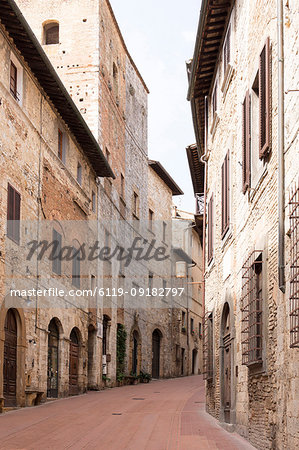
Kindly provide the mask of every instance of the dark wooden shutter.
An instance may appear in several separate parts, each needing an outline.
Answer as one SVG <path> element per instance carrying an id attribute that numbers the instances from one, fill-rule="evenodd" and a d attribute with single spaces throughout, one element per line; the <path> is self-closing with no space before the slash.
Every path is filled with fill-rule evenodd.
<path id="1" fill-rule="evenodd" d="M 243 122 L 242 126 L 243 130 L 242 129 L 243 134 L 242 151 L 242 176 L 243 194 L 250 187 L 251 179 L 251 101 L 249 91 L 247 91 L 243 104 Z"/>
<path id="2" fill-rule="evenodd" d="M 10 75 L 10 91 L 15 98 L 17 99 L 18 95 L 17 90 L 17 69 L 13 62 L 11 60 Z"/>
<path id="3" fill-rule="evenodd" d="M 63 134 L 61 130 L 59 128 L 58 131 L 58 156 L 62 161 L 63 159 Z"/>
<path id="4" fill-rule="evenodd" d="M 208 263 L 210 263 L 213 257 L 213 195 L 212 193 L 208 206 Z"/>
<path id="5" fill-rule="evenodd" d="M 46 31 L 46 43 L 47 45 L 54 44 L 58 44 L 59 42 L 59 25 L 57 24 L 53 25 L 49 25 Z"/>
<path id="6" fill-rule="evenodd" d="M 7 213 L 7 236 L 13 240 L 17 243 L 19 243 L 20 237 L 20 213 L 21 197 L 19 193 L 8 183 L 8 190 Z"/>
<path id="7" fill-rule="evenodd" d="M 270 40 L 268 37 L 266 43 L 260 55 L 259 64 L 259 125 L 259 157 L 262 158 L 269 152 L 270 148 Z"/>
<path id="8" fill-rule="evenodd" d="M 52 271 L 58 275 L 61 275 L 61 259 L 60 255 L 62 246 L 62 235 L 54 229 L 53 230 L 53 241 L 56 246 L 57 244 L 57 251 L 53 253 L 52 267 Z"/>
<path id="9" fill-rule="evenodd" d="M 223 238 L 229 228 L 229 219 L 230 199 L 230 190 L 229 186 L 230 182 L 229 163 L 229 152 L 227 152 L 224 162 L 222 165 L 222 238 Z"/>

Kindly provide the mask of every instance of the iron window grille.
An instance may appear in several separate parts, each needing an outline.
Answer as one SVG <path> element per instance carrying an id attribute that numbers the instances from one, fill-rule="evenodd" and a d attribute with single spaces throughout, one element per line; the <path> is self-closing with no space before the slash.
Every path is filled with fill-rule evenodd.
<path id="1" fill-rule="evenodd" d="M 249 365 L 262 362 L 262 322 L 263 294 L 262 283 L 263 279 L 262 274 L 263 264 L 262 255 L 262 251 L 253 251 L 242 267 L 242 293 L 241 302 L 242 324 L 242 364 L 249 366 Z"/>
<path id="2" fill-rule="evenodd" d="M 291 192 L 289 203 L 290 231 L 291 248 L 290 249 L 290 348 L 299 347 L 299 182 L 297 187 L 296 184 L 294 188 Z"/>
<path id="3" fill-rule="evenodd" d="M 213 380 L 213 314 L 208 312 L 205 315 L 203 327 L 203 375 L 204 379 L 209 380 Z"/>

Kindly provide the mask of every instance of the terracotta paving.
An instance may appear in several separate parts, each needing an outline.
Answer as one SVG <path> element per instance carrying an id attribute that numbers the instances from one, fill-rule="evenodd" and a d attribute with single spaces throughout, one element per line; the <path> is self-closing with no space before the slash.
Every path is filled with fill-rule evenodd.
<path id="1" fill-rule="evenodd" d="M 247 450 L 255 448 L 237 434 L 227 432 L 210 416 L 204 411 L 204 384 L 201 375 L 183 378 L 154 381 L 150 383 L 111 389 L 47 403 L 40 406 L 12 411 L 0 416 L 0 449 L 63 449 L 144 450 L 189 450 L 196 449 Z"/>

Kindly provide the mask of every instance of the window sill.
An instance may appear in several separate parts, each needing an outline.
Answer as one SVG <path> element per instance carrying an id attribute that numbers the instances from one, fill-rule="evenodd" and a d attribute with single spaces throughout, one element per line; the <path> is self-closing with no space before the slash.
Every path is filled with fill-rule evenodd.
<path id="1" fill-rule="evenodd" d="M 11 236 L 10 237 L 7 233 L 6 237 L 17 245 L 20 246 L 20 239 L 18 240 Z"/>
<path id="2" fill-rule="evenodd" d="M 214 137 L 217 126 L 220 120 L 219 115 L 218 117 L 217 111 L 214 115 L 210 131 L 212 138 Z"/>
<path id="3" fill-rule="evenodd" d="M 231 65 L 230 62 L 227 67 L 226 72 L 224 76 L 222 86 L 221 85 L 221 90 L 223 94 L 223 101 L 225 100 L 227 92 L 234 74 L 235 70 Z"/>

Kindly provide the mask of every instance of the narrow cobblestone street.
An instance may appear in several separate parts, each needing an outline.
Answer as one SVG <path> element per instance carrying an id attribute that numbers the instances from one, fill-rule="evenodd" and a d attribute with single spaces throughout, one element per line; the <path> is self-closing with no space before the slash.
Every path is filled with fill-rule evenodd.
<path id="1" fill-rule="evenodd" d="M 204 384 L 201 375 L 183 378 L 157 381 L 153 381 L 149 384 L 142 384 L 97 392 L 91 392 L 86 395 L 50 402 L 41 406 L 9 412 L 0 417 L 0 449 L 105 449 L 114 450 L 129 449 L 133 450 L 150 449 L 156 450 L 173 449 L 212 449 L 231 450 L 252 449 L 253 447 L 235 433 L 229 433 L 222 429 L 213 418 L 204 411 Z"/>

